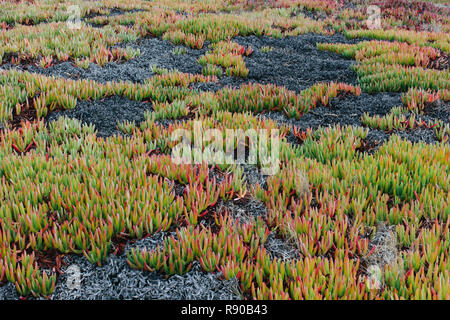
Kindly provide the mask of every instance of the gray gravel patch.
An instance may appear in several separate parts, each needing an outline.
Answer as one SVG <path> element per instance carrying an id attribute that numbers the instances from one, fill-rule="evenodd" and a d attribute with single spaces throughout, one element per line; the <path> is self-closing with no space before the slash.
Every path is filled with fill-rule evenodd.
<path id="1" fill-rule="evenodd" d="M 56 300 L 237 300 L 241 298 L 237 279 L 223 280 L 221 272 L 211 273 L 205 273 L 198 262 L 194 262 L 191 270 L 183 276 L 175 275 L 168 278 L 161 274 L 133 269 L 128 265 L 126 255 L 111 255 L 100 268 L 89 262 L 84 256 L 70 255 L 63 258 L 65 263 L 62 272 L 58 277 L 55 290 L 49 299 Z M 125 253 L 133 247 L 150 250 L 155 250 L 158 245 L 162 245 L 166 237 L 175 235 L 174 231 L 170 233 L 160 232 L 150 237 L 127 244 Z M 20 298 L 17 293 L 15 287 L 12 283 L 7 283 L 0 287 L 0 300 L 16 300 Z"/>
<path id="2" fill-rule="evenodd" d="M 192 73 L 192 74 L 201 73 L 201 65 L 197 63 L 198 58 L 207 51 L 206 47 L 200 50 L 194 50 L 186 47 L 187 54 L 178 55 L 172 52 L 177 47 L 168 41 L 157 38 L 144 38 L 131 43 L 117 45 L 117 47 L 129 47 L 140 50 L 140 56 L 134 59 L 124 62 L 116 63 L 118 62 L 107 63 L 102 67 L 92 62 L 87 70 L 78 67 L 72 62 L 68 62 L 58 63 L 48 68 L 44 69 L 37 65 L 33 64 L 18 66 L 14 66 L 10 64 L 6 64 L 3 68 L 16 68 L 31 72 L 38 73 L 48 76 L 53 76 L 71 79 L 90 79 L 102 83 L 109 81 L 128 81 L 136 83 L 142 83 L 156 74 L 151 71 L 151 66 L 155 65 L 161 68 L 171 69 L 175 69 L 181 72 Z"/>
<path id="3" fill-rule="evenodd" d="M 109 257 L 102 267 L 98 267 L 89 262 L 83 257 L 73 256 L 71 264 L 80 268 L 81 283 L 78 289 L 68 289 L 67 282 L 70 275 L 62 274 L 59 278 L 54 293 L 51 298 L 55 300 L 132 300 L 136 299 L 145 300 L 234 300 L 239 299 L 237 281 L 233 280 L 220 280 L 220 274 L 204 273 L 198 262 L 194 262 L 191 271 L 182 276 L 174 275 L 167 279 L 162 275 L 156 273 L 137 270 L 130 268 L 126 261 L 126 255 Z"/>
<path id="4" fill-rule="evenodd" d="M 393 107 L 401 105 L 401 95 L 397 93 L 379 93 L 371 95 L 363 92 L 360 96 L 347 95 L 343 97 L 334 98 L 330 102 L 329 106 L 319 106 L 302 115 L 297 121 L 295 118 L 288 118 L 283 112 L 269 112 L 261 114 L 260 116 L 272 119 L 281 124 L 289 125 L 293 125 L 302 130 L 309 128 L 315 130 L 321 127 L 326 127 L 336 125 L 353 125 L 362 126 L 361 117 L 365 111 L 371 116 L 378 115 L 383 116 L 390 112 Z"/>
<path id="5" fill-rule="evenodd" d="M 0 301 L 3 300 L 18 300 L 20 297 L 17 292 L 14 284 L 9 282 L 6 283 L 1 286 L 0 287 Z"/>
<path id="6" fill-rule="evenodd" d="M 284 86 L 289 89 L 298 92 L 307 88 L 318 82 L 344 82 L 348 84 L 357 84 L 357 77 L 355 72 L 349 67 L 356 62 L 334 53 L 317 50 L 316 42 L 341 43 L 354 43 L 359 40 L 349 40 L 340 34 L 328 36 L 313 34 L 306 34 L 293 37 L 292 36 L 278 39 L 264 36 L 260 37 L 253 36 L 243 37 L 234 37 L 234 41 L 246 47 L 251 46 L 254 51 L 250 56 L 244 58 L 249 74 L 247 78 L 221 77 L 218 83 L 198 83 L 191 85 L 195 88 L 204 91 L 216 91 L 226 86 L 233 87 L 239 87 L 243 84 L 253 83 L 268 84 L 275 84 L 279 86 Z M 266 53 L 260 50 L 264 47 L 273 47 L 272 51 Z"/>
<path id="7" fill-rule="evenodd" d="M 47 121 L 52 121 L 64 116 L 77 119 L 83 123 L 95 125 L 98 137 L 105 137 L 121 133 L 116 124 L 125 120 L 136 123 L 136 125 L 145 120 L 144 114 L 146 110 L 152 110 L 151 103 L 147 103 L 139 102 L 116 96 L 112 96 L 102 100 L 86 101 L 78 101 L 75 109 L 71 110 L 67 110 L 50 113 L 47 117 Z"/>

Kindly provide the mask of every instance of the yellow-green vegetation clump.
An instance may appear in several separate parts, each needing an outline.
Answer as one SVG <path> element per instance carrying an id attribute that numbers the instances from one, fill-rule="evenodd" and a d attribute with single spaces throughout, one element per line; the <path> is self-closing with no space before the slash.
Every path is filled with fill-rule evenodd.
<path id="1" fill-rule="evenodd" d="M 432 47 L 412 45 L 403 42 L 371 41 L 364 41 L 354 45 L 348 44 L 334 44 L 320 43 L 317 45 L 320 50 L 326 50 L 342 54 L 346 57 L 355 59 L 358 63 L 354 68 L 358 75 L 358 80 L 362 88 L 369 92 L 392 91 L 406 91 L 412 87 L 434 90 L 450 90 L 450 73 L 448 69 L 440 70 L 429 68 L 430 63 L 446 53 Z"/>
<path id="2" fill-rule="evenodd" d="M 443 120 L 425 121 L 420 120 L 433 103 L 449 104 L 450 70 L 435 63 L 449 52 L 449 22 L 444 10 L 427 4 L 425 12 L 408 28 L 414 5 L 400 12 L 388 8 L 391 1 L 378 1 L 386 11 L 382 30 L 366 30 L 364 7 L 356 0 L 354 9 L 340 8 L 335 0 L 243 1 L 239 0 L 71 1 L 34 0 L 33 5 L 0 0 L 0 68 L 0 90 L 0 285 L 11 281 L 21 296 L 51 297 L 59 275 L 43 256 L 60 257 L 71 254 L 83 255 L 92 263 L 101 266 L 112 253 L 117 239 L 141 239 L 161 231 L 177 232 L 155 250 L 133 249 L 126 252 L 129 267 L 170 276 L 187 274 L 196 260 L 205 272 L 221 272 L 226 280 L 236 278 L 244 296 L 259 299 L 450 299 L 450 148 L 448 142 L 450 127 Z M 244 63 L 254 52 L 232 40 L 237 36 L 290 37 L 312 32 L 330 35 L 338 31 L 350 38 L 370 38 L 355 44 L 319 43 L 318 48 L 354 59 L 359 85 L 336 82 L 319 82 L 297 93 L 275 84 L 246 83 L 238 87 L 225 87 L 213 92 L 201 92 L 191 87 L 197 83 L 217 83 L 220 77 L 247 78 L 251 72 Z M 171 137 L 181 129 L 193 134 L 199 122 L 204 130 L 280 130 L 280 163 L 275 174 L 268 177 L 266 185 L 250 184 L 241 167 L 233 164 L 175 164 L 170 155 L 178 142 Z M 141 83 L 66 79 L 27 72 L 13 66 L 34 62 L 46 68 L 57 62 L 70 61 L 77 65 L 124 63 L 140 54 L 126 45 L 146 37 L 158 37 L 194 49 L 208 48 L 198 61 L 203 74 L 192 74 L 153 67 L 154 76 Z M 401 93 L 402 104 L 384 116 L 362 114 L 362 126 L 336 125 L 314 130 L 281 124 L 260 115 L 276 112 L 293 121 L 321 107 L 330 107 L 332 99 L 383 91 Z M 95 127 L 64 116 L 50 123 L 45 120 L 50 113 L 74 109 L 82 103 L 116 96 L 153 105 L 142 123 L 119 121 L 117 127 L 123 134 L 99 138 Z M 230 211 L 217 209 L 218 202 L 251 200 L 262 201 L 267 215 L 242 223 Z M 373 238 L 387 225 L 391 227 L 394 258 L 390 263 L 377 264 L 374 255 L 380 254 Z M 299 257 L 285 260 L 272 255 L 266 247 L 271 232 L 292 245 Z M 419 128 L 433 128 L 437 138 L 434 144 L 404 140 L 399 133 Z M 364 152 L 371 128 L 392 134 L 385 143 L 372 152 Z M 69 28 L 67 7 L 80 5 L 81 28 Z M 421 31 L 431 15 L 439 22 L 442 32 Z M 368 270 L 370 262 L 380 269 L 380 286 L 374 286 Z M 307 14 L 325 15 L 323 19 L 309 19 Z M 264 166 L 260 158 L 255 165 Z"/>

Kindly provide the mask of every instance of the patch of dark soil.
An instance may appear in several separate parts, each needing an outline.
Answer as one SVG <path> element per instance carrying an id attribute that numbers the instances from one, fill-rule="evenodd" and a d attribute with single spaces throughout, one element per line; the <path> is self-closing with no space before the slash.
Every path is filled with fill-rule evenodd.
<path id="1" fill-rule="evenodd" d="M 329 106 L 320 106 L 301 116 L 298 120 L 288 118 L 284 113 L 278 112 L 270 112 L 259 115 L 261 117 L 266 117 L 276 121 L 280 125 L 294 126 L 301 131 L 305 131 L 308 129 L 316 130 L 320 127 L 328 127 L 336 125 L 347 126 L 345 125 L 363 126 L 361 119 L 362 115 L 366 112 L 371 116 L 377 115 L 382 116 L 388 114 L 393 107 L 401 105 L 401 94 L 395 93 L 379 93 L 371 95 L 362 92 L 361 96 L 352 96 L 348 95 L 343 97 L 332 99 Z M 390 132 L 386 132 L 379 130 L 370 129 L 367 137 L 364 141 L 359 151 L 371 153 L 375 152 L 382 144 L 388 140 L 391 135 L 396 134 L 402 138 L 410 141 L 414 143 L 421 141 L 428 143 L 436 143 L 436 136 L 432 128 L 421 127 L 417 127 L 412 130 L 400 131 L 394 130 Z M 438 119 L 448 122 L 449 120 L 444 118 L 450 115 L 450 111 L 446 105 L 441 102 L 437 102 L 438 106 L 434 106 L 427 109 L 427 114 L 418 118 L 429 122 Z M 288 142 L 294 144 L 300 144 L 301 140 L 291 134 L 286 137 Z"/>
<path id="2" fill-rule="evenodd" d="M 12 68 L 21 69 L 22 64 L 23 66 L 28 65 L 36 62 L 36 59 L 32 58 L 28 55 L 23 55 L 19 56 L 19 54 L 15 52 L 8 52 L 3 54 L 2 60 L 4 64 L 2 65 L 0 64 L 5 70 L 8 69 Z"/>
<path id="3" fill-rule="evenodd" d="M 307 8 L 303 7 L 301 11 L 300 11 L 298 7 L 297 12 L 293 12 L 294 15 L 291 14 L 291 16 L 296 16 L 300 14 L 303 14 L 304 16 L 313 20 L 322 20 L 326 19 L 327 15 L 325 12 L 314 10 L 308 10 Z"/>
<path id="4" fill-rule="evenodd" d="M 324 81 L 326 82 L 331 81 L 344 82 L 350 84 L 356 84 L 356 75 L 350 67 L 354 62 L 336 54 L 328 52 L 319 51 L 316 46 L 316 42 L 327 42 L 332 43 L 339 42 L 348 43 L 344 36 L 340 35 L 331 36 L 327 36 L 312 34 L 308 34 L 299 36 L 276 39 L 265 37 L 238 37 L 234 40 L 242 45 L 251 46 L 255 50 L 253 54 L 245 59 L 247 68 L 250 70 L 248 78 L 257 82 L 265 84 L 272 83 L 285 87 L 291 90 L 298 91 L 305 89 L 318 82 Z M 262 53 L 259 49 L 266 46 L 272 47 L 275 49 L 266 53 Z"/>
<path id="5" fill-rule="evenodd" d="M 124 44 L 117 47 L 129 47 L 140 50 L 140 56 L 134 59 L 122 63 L 112 62 L 101 67 L 92 62 L 87 70 L 78 67 L 71 62 L 67 62 L 59 63 L 44 69 L 37 65 L 33 64 L 19 66 L 5 65 L 4 68 L 18 68 L 27 71 L 42 74 L 48 76 L 54 76 L 72 79 L 90 79 L 102 83 L 109 81 L 130 81 L 136 83 L 142 83 L 147 79 L 155 75 L 151 70 L 151 66 L 155 65 L 161 68 L 175 69 L 181 72 L 196 74 L 201 73 L 202 66 L 196 61 L 207 51 L 207 47 L 197 51 L 186 47 L 187 54 L 178 55 L 172 52 L 177 47 L 168 41 L 155 38 L 144 38 L 132 43 Z"/>
<path id="6" fill-rule="evenodd" d="M 104 15 L 100 13 L 96 12 L 91 13 L 85 16 L 84 19 L 89 19 L 101 16 L 110 17 L 121 15 L 128 13 L 142 12 L 147 10 L 141 9 L 133 9 L 129 10 L 115 7 L 116 8 L 111 8 L 108 14 Z"/>
<path id="7" fill-rule="evenodd" d="M 151 104 L 133 101 L 122 97 L 114 96 L 103 99 L 105 100 L 83 101 L 78 101 L 76 109 L 50 113 L 47 117 L 47 121 L 51 121 L 56 120 L 60 117 L 64 116 L 77 119 L 87 124 L 91 124 L 95 125 L 99 137 L 105 137 L 120 133 L 117 127 L 117 123 L 126 120 L 138 124 L 145 120 L 144 113 L 147 110 L 152 110 Z"/>
<path id="8" fill-rule="evenodd" d="M 436 69 L 441 70 L 449 69 L 450 67 L 450 54 L 442 53 L 441 54 L 437 59 L 430 61 L 427 67 L 428 68 Z"/>
<path id="9" fill-rule="evenodd" d="M 61 268 L 64 264 L 63 258 L 63 254 L 58 251 L 54 249 L 52 249 L 48 251 L 43 253 L 35 251 L 36 260 L 40 268 L 46 270 L 50 270 L 54 273 L 55 272 L 61 273 Z"/>
<path id="10" fill-rule="evenodd" d="M 316 130 L 319 126 L 326 127 L 336 125 L 351 125 L 362 126 L 361 117 L 365 111 L 371 116 L 376 115 L 385 116 L 393 107 L 401 105 L 401 95 L 397 93 L 379 93 L 371 95 L 363 93 L 359 96 L 354 96 L 348 95 L 338 98 L 332 99 L 329 106 L 320 106 L 303 115 L 297 120 L 293 118 L 288 118 L 284 113 L 278 112 L 270 112 L 259 115 L 276 121 L 280 124 L 284 124 L 288 126 L 292 125 L 305 132 L 309 128 Z"/>
<path id="11" fill-rule="evenodd" d="M 86 21 L 84 22 L 92 27 L 97 28 L 102 28 L 106 26 L 107 24 L 108 26 L 108 22 L 103 23 L 99 23 L 89 22 Z"/>
<path id="12" fill-rule="evenodd" d="M 361 141 L 361 146 L 357 151 L 369 154 L 372 154 L 376 152 L 382 144 L 386 142 L 389 138 L 389 134 L 381 130 L 371 129 L 370 129 L 365 139 Z"/>
<path id="13" fill-rule="evenodd" d="M 22 112 L 18 115 L 17 115 L 14 110 L 13 115 L 14 113 L 13 118 L 10 123 L 10 127 L 13 129 L 19 128 L 20 127 L 22 122 L 32 122 L 36 119 L 37 119 L 36 111 L 35 109 L 30 107 L 31 108 L 23 108 Z M 28 103 L 32 104 L 32 100 Z"/>
<path id="14" fill-rule="evenodd" d="M 430 144 L 435 143 L 437 142 L 435 134 L 433 130 L 434 129 L 430 129 L 421 127 L 420 128 L 416 128 L 412 130 L 402 131 L 393 131 L 392 134 L 396 134 L 402 138 L 403 139 L 408 140 L 414 143 L 421 142 L 429 143 Z"/>
<path id="15" fill-rule="evenodd" d="M 114 255 L 122 255 L 125 251 L 126 246 L 129 242 L 133 243 L 134 241 L 133 239 L 129 239 L 128 235 L 122 234 L 117 234 L 112 237 L 111 242 L 112 251 Z"/>
<path id="16" fill-rule="evenodd" d="M 381 145 L 383 142 L 388 140 L 391 135 L 395 134 L 399 136 L 403 139 L 408 140 L 414 143 L 420 142 L 420 141 L 431 144 L 437 142 L 437 138 L 433 128 L 422 125 L 423 126 L 418 126 L 412 129 L 407 129 L 403 131 L 398 130 L 394 130 L 390 132 L 387 132 L 379 130 L 370 129 L 368 136 L 365 140 L 370 144 L 372 138 L 376 136 L 381 143 L 377 142 L 377 146 Z M 425 115 L 416 115 L 416 122 L 421 123 L 430 124 L 435 122 L 437 118 L 431 116 L 425 114 Z M 402 114 L 408 119 L 414 115 L 410 112 L 406 112 Z M 442 112 L 438 114 L 442 116 Z"/>
<path id="17" fill-rule="evenodd" d="M 441 100 L 438 100 L 428 105 L 427 106 L 424 110 L 424 114 L 427 116 L 440 120 L 446 123 L 450 122 L 450 101 L 446 102 L 445 102 Z"/>
<path id="18" fill-rule="evenodd" d="M 392 135 L 397 135 L 402 139 L 411 141 L 412 143 L 423 142 L 427 143 L 432 144 L 437 142 L 436 136 L 433 129 L 423 128 L 425 127 L 419 127 L 412 130 L 402 131 L 395 130 L 391 132 L 386 132 L 381 130 L 375 129 L 370 129 L 366 138 L 367 139 L 362 140 L 362 144 L 358 151 L 363 152 L 370 154 L 374 153 L 386 142 L 387 142 Z"/>
<path id="19" fill-rule="evenodd" d="M 135 9 L 127 10 L 119 8 L 112 8 L 109 12 L 109 13 L 105 15 L 98 13 L 97 12 L 86 15 L 82 20 L 93 27 L 97 28 L 101 28 L 108 24 L 108 22 L 101 24 L 94 23 L 89 21 L 91 19 L 99 17 L 110 18 L 108 17 L 113 17 L 126 14 L 127 13 L 143 12 L 147 10 L 141 9 Z"/>
<path id="20" fill-rule="evenodd" d="M 174 180 L 170 180 L 173 185 L 173 190 L 176 196 L 181 197 L 183 197 L 186 186 L 183 184 L 179 183 L 179 182 Z"/>
<path id="21" fill-rule="evenodd" d="M 251 46 L 254 51 L 252 55 L 244 58 L 249 74 L 247 78 L 221 77 L 218 83 L 202 83 L 194 84 L 193 87 L 203 91 L 216 91 L 226 86 L 235 87 L 248 83 L 274 84 L 285 87 L 291 90 L 298 92 L 307 88 L 318 82 L 343 82 L 356 85 L 357 81 L 356 73 L 349 67 L 355 62 L 337 54 L 318 50 L 316 46 L 317 42 L 340 43 L 356 43 L 357 40 L 348 40 L 342 35 L 338 34 L 331 36 L 312 34 L 276 39 L 263 36 L 235 37 L 233 40 L 244 46 Z M 271 52 L 261 52 L 262 47 L 273 47 Z"/>
<path id="22" fill-rule="evenodd" d="M 0 30 L 6 30 L 6 31 L 14 27 L 13 26 L 13 25 L 8 24 L 5 22 L 0 22 Z"/>

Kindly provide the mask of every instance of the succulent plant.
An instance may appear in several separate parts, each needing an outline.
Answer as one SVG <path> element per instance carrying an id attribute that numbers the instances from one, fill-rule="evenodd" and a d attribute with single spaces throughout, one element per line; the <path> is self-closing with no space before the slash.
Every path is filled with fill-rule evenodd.
<path id="1" fill-rule="evenodd" d="M 448 19 L 442 10 L 424 4 L 417 16 L 411 17 L 418 4 L 401 1 L 405 8 L 396 10 L 391 0 L 376 1 L 384 10 L 382 31 L 360 28 L 368 14 L 358 6 L 347 8 L 332 0 L 234 1 L 104 1 L 79 3 L 84 20 L 79 30 L 68 28 L 66 2 L 58 6 L 43 1 L 33 4 L 0 2 L 0 63 L 35 63 L 44 68 L 65 60 L 87 69 L 93 62 L 101 66 L 111 62 L 122 62 L 139 56 L 139 51 L 129 43 L 148 36 L 158 37 L 195 49 L 210 46 L 198 62 L 203 66 L 202 74 L 189 74 L 157 67 L 152 68 L 154 76 L 140 83 L 64 79 L 8 68 L 0 73 L 0 283 L 12 282 L 21 296 L 49 297 L 56 287 L 56 266 L 47 267 L 43 258 L 50 252 L 84 255 L 92 264 L 102 265 L 111 254 L 117 254 L 116 239 L 139 239 L 163 230 L 176 232 L 154 250 L 132 249 L 126 253 L 129 266 L 170 276 L 189 272 L 196 260 L 205 272 L 221 272 L 225 279 L 236 279 L 244 296 L 262 299 L 449 299 L 449 146 L 450 126 L 443 121 L 423 117 L 431 106 L 450 101 L 448 69 L 435 66 L 449 52 Z M 335 52 L 355 60 L 360 87 L 341 83 L 318 83 L 297 93 L 273 84 L 246 84 L 238 88 L 227 87 L 215 92 L 199 92 L 190 88 L 193 83 L 216 81 L 219 75 L 248 77 L 245 59 L 253 50 L 232 40 L 235 36 L 264 35 L 276 38 L 312 32 L 327 34 L 341 31 L 349 38 L 370 38 L 355 44 L 317 44 L 319 49 Z M 190 163 L 175 163 L 170 155 L 177 143 L 171 136 L 180 129 L 195 139 L 196 133 L 216 128 L 231 145 L 228 156 L 247 143 L 251 130 L 279 130 L 279 170 L 262 184 L 250 184 L 247 168 L 232 162 L 209 164 L 193 155 Z M 362 91 L 401 91 L 403 104 L 383 116 L 362 115 L 362 126 L 337 126 L 315 129 L 280 124 L 258 114 L 276 110 L 297 119 L 318 106 L 329 106 L 331 99 L 347 94 L 360 95 Z M 43 118 L 50 112 L 76 108 L 78 101 L 100 100 L 114 95 L 153 105 L 142 123 L 119 121 L 116 125 L 124 134 L 98 138 L 94 126 L 64 117 L 49 123 Z M 438 141 L 433 144 L 405 140 L 395 133 L 419 127 L 433 129 Z M 228 205 L 239 206 L 248 201 L 262 201 L 267 211 L 263 217 L 240 218 Z M 267 245 L 272 235 L 283 239 L 295 252 L 294 258 L 276 258 Z M 370 153 L 363 151 L 370 139 L 368 126 L 392 133 L 388 141 Z M 389 246 L 382 230 L 389 230 L 393 244 L 391 261 L 379 260 L 383 247 Z M 440 23 L 443 32 L 405 30 L 408 22 L 411 28 L 423 29 L 428 18 Z M 380 287 L 372 287 L 369 262 L 380 268 Z M 31 121 L 17 121 L 26 112 L 36 118 Z M 317 21 L 301 16 L 301 12 L 324 18 Z M 196 151 L 207 152 L 213 142 L 207 142 Z M 252 164 L 261 170 L 266 159 L 258 159 Z M 112 8 L 122 9 L 124 14 L 110 15 Z M 276 147 L 270 141 L 266 152 Z M 104 25 L 97 29 L 88 22 Z M 227 129 L 237 134 L 227 136 Z"/>

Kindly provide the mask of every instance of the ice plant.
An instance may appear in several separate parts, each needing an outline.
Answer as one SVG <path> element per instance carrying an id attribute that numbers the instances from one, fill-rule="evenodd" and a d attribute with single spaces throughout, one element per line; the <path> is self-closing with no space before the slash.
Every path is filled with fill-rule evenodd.
<path id="1" fill-rule="evenodd" d="M 105 0 L 79 3 L 82 21 L 78 30 L 69 27 L 67 3 L 37 2 L 33 4 L 0 2 L 0 64 L 13 63 L 0 72 L 0 283 L 11 282 L 21 296 L 50 297 L 57 281 L 57 271 L 45 264 L 48 253 L 84 255 L 89 262 L 100 266 L 112 254 L 118 254 L 123 241 L 148 237 L 160 231 L 175 232 L 154 249 L 131 249 L 126 253 L 129 266 L 169 276 L 188 273 L 195 262 L 206 272 L 221 272 L 224 278 L 236 280 L 244 298 L 271 299 L 449 299 L 449 145 L 450 128 L 444 119 L 430 119 L 435 107 L 445 107 L 449 101 L 447 57 L 449 50 L 449 21 L 445 10 L 426 4 L 401 1 L 402 9 L 390 0 L 375 1 L 383 9 L 382 30 L 366 30 L 367 13 L 358 5 L 349 7 L 332 0 L 226 1 Z M 218 76 L 247 77 L 250 71 L 245 64 L 253 49 L 238 44 L 236 36 L 265 36 L 276 38 L 313 32 L 331 35 L 336 30 L 351 38 L 366 38 L 355 44 L 318 44 L 319 49 L 335 52 L 357 61 L 354 67 L 361 87 L 340 83 L 317 83 L 297 93 L 275 84 L 247 84 L 203 93 L 191 88 L 193 83 L 216 81 Z M 188 74 L 155 66 L 152 77 L 139 83 L 62 78 L 22 71 L 21 64 L 32 64 L 45 69 L 64 61 L 85 69 L 96 68 L 93 64 L 122 63 L 139 55 L 136 45 L 144 37 L 158 37 L 190 48 L 189 53 L 208 45 L 199 60 L 203 74 Z M 238 145 L 246 145 L 245 134 L 227 136 L 225 131 L 280 130 L 279 171 L 256 182 L 252 172 L 259 172 L 265 162 L 259 159 L 251 164 L 193 162 L 197 155 L 207 150 L 208 142 L 192 153 L 192 163 L 175 164 L 170 154 L 178 143 L 171 136 L 179 129 L 190 135 L 216 128 L 226 142 L 233 142 L 227 156 L 233 158 Z M 362 114 L 362 127 L 337 125 L 315 129 L 304 127 L 301 121 L 285 124 L 259 113 L 280 112 L 297 120 L 318 106 L 331 106 L 333 99 L 362 92 L 401 91 L 403 106 L 394 108 L 384 116 Z M 104 99 L 115 96 L 149 104 L 143 123 L 118 120 L 116 127 L 124 133 L 106 137 L 97 136 L 95 127 L 67 117 L 46 123 L 47 114 L 77 107 L 78 103 Z M 418 128 L 434 133 L 437 143 L 411 142 L 403 138 Z M 393 261 L 378 261 L 380 250 L 390 246 L 380 234 L 386 227 L 394 240 Z M 279 257 L 270 247 L 274 238 L 290 247 L 293 255 Z M 375 290 L 370 283 L 369 260 L 379 267 L 381 286 Z M 369 128 L 385 130 L 386 142 L 372 146 L 374 135 Z M 166 52 L 177 60 L 187 51 L 178 46 Z M 434 20 L 441 30 L 425 31 L 429 22 Z M 263 47 L 255 54 L 268 53 L 271 48 Z M 256 202 L 264 214 L 251 210 Z"/>
<path id="2" fill-rule="evenodd" d="M 422 113 L 426 107 L 426 105 L 429 105 L 436 101 L 441 99 L 444 101 L 449 101 L 449 90 L 437 91 L 438 92 L 420 90 L 422 89 L 411 88 L 407 92 L 402 95 L 402 101 L 405 106 L 411 111 L 417 113 Z"/>
<path id="3" fill-rule="evenodd" d="M 245 66 L 243 56 L 248 56 L 252 54 L 253 50 L 250 46 L 246 48 L 234 42 L 227 42 L 223 41 L 212 45 L 213 49 L 212 51 L 203 56 L 198 60 L 200 64 L 204 66 L 203 70 L 204 74 L 212 74 L 220 76 L 218 69 L 215 69 L 211 66 L 220 66 L 225 68 L 225 72 L 228 76 L 247 77 L 249 70 Z"/>
<path id="4" fill-rule="evenodd" d="M 359 62 L 354 68 L 358 75 L 358 81 L 363 89 L 370 92 L 389 91 L 406 91 L 412 87 L 435 90 L 448 90 L 449 86 L 449 73 L 445 70 L 436 70 L 427 68 L 441 55 L 439 50 L 426 46 L 421 46 L 399 42 L 371 41 L 365 41 L 354 45 L 346 44 L 334 44 L 318 43 L 318 49 L 336 52 L 350 58 L 353 58 Z"/>
<path id="5" fill-rule="evenodd" d="M 308 89 L 304 90 L 298 94 L 288 90 L 284 87 L 280 87 L 272 85 L 244 85 L 238 90 L 233 90 L 228 88 L 221 90 L 218 94 L 218 98 L 221 108 L 231 111 L 250 111 L 258 113 L 266 111 L 283 111 L 290 117 L 298 118 L 303 114 L 316 107 L 320 104 L 327 106 L 330 99 L 344 93 L 348 93 L 358 95 L 360 94 L 360 88 L 342 83 L 320 83 Z"/>

